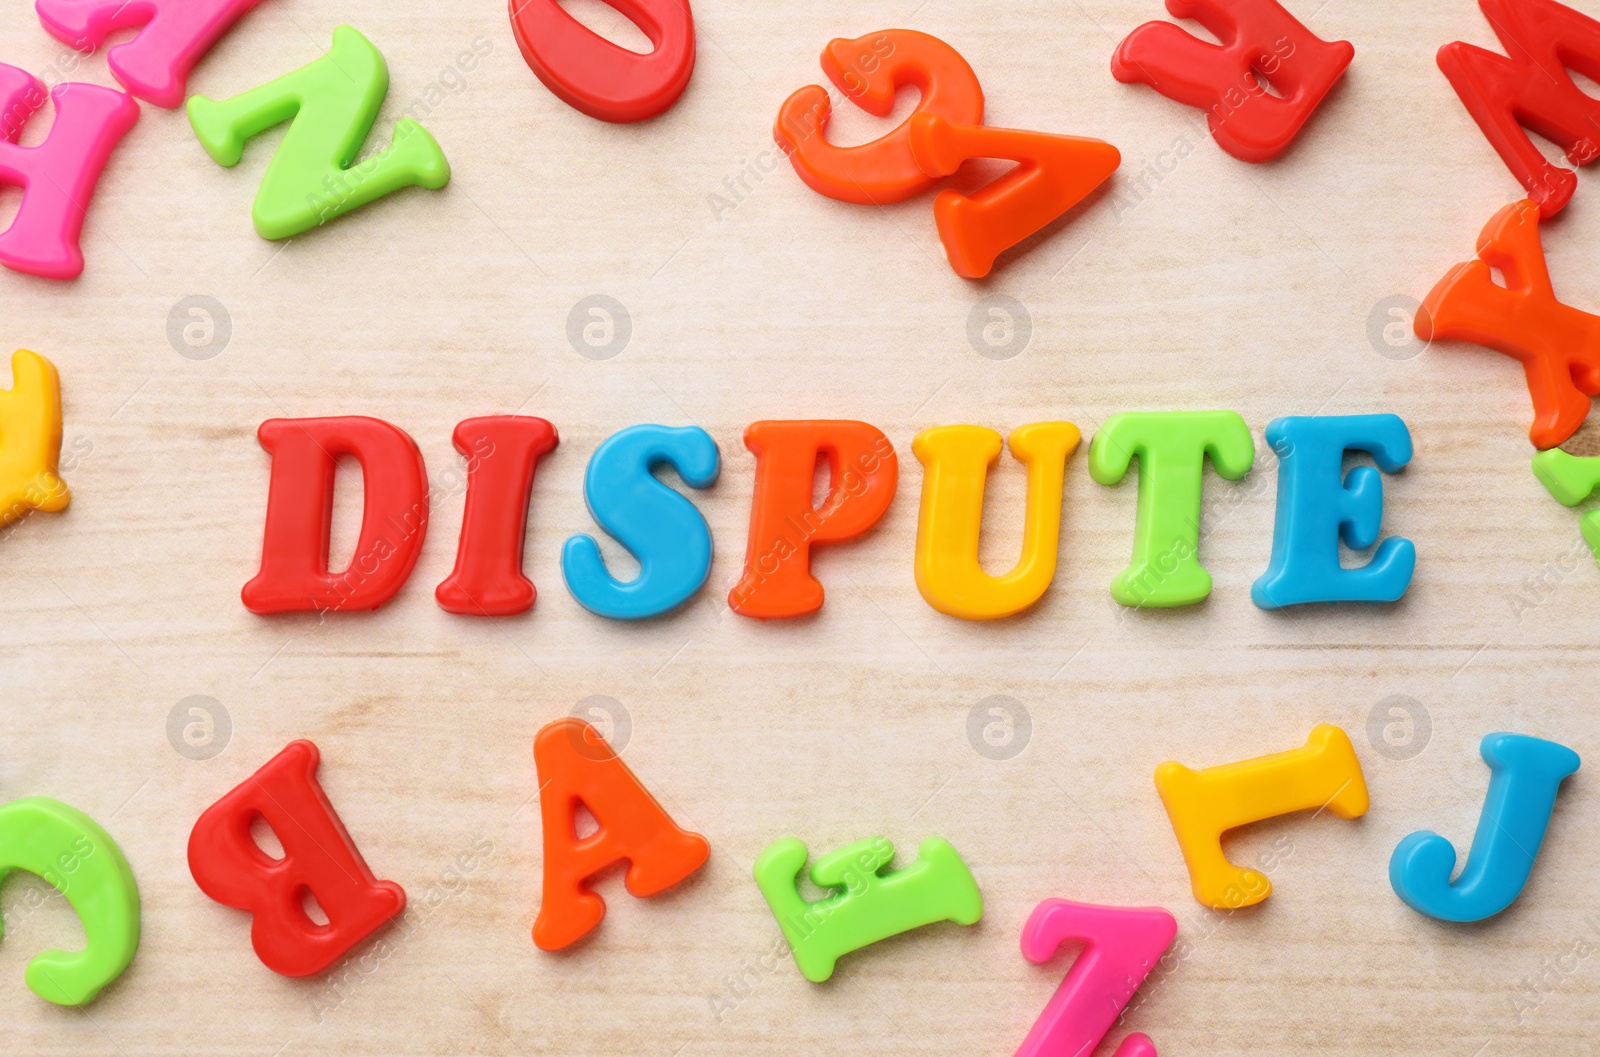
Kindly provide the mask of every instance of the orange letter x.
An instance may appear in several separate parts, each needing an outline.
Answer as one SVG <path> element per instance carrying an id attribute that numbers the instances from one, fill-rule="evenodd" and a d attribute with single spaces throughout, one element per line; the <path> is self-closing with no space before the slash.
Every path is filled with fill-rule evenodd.
<path id="1" fill-rule="evenodd" d="M 1490 220 L 1477 240 L 1478 259 L 1456 265 L 1431 291 L 1415 317 L 1415 331 L 1421 339 L 1458 338 L 1494 349 L 1523 362 L 1535 417 L 1528 435 L 1536 447 L 1546 450 L 1567 440 L 1582 424 L 1591 406 L 1590 398 L 1600 393 L 1600 318 L 1557 301 L 1550 280 L 1539 234 L 1539 205 L 1527 200 L 1507 205 Z M 1507 286 L 1496 285 L 1490 269 L 1501 270 Z"/>

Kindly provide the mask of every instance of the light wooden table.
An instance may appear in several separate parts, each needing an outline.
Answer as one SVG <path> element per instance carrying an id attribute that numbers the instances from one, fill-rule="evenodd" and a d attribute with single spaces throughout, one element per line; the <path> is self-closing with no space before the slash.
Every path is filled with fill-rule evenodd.
<path id="1" fill-rule="evenodd" d="M 78 283 L 2 275 L 6 341 L 50 356 L 63 375 L 69 511 L 30 517 L 0 543 L 0 792 L 59 797 L 101 820 L 129 856 L 144 897 L 144 941 L 129 972 L 85 1011 L 53 1009 L 22 986 L 28 957 L 81 935 L 68 906 L 27 876 L 1 888 L 0 1021 L 10 1054 L 567 1054 L 666 1057 L 838 1051 L 999 1056 L 1013 1052 L 1069 963 L 1030 967 L 1016 947 L 1022 921 L 1044 896 L 1171 908 L 1181 921 L 1178 946 L 1123 1029 L 1148 1031 L 1165 1055 L 1600 1054 L 1600 954 L 1569 955 L 1579 941 L 1600 944 L 1600 807 L 1587 771 L 1566 783 L 1532 882 L 1514 908 L 1481 926 L 1442 925 L 1410 911 L 1389 889 L 1388 855 L 1403 834 L 1432 827 L 1466 850 L 1488 783 L 1476 746 L 1493 729 L 1550 736 L 1595 757 L 1600 573 L 1565 509 L 1529 473 L 1528 398 L 1513 361 L 1466 345 L 1396 350 L 1368 338 L 1375 305 L 1424 294 L 1518 189 L 1433 64 L 1440 43 L 1495 40 L 1471 0 L 1293 0 L 1318 35 L 1355 42 L 1356 62 L 1287 157 L 1254 167 L 1220 153 L 1193 112 L 1108 74 L 1115 42 L 1161 9 L 1153 0 L 696 2 L 699 63 L 683 99 L 660 120 L 622 128 L 584 118 L 542 88 L 517 53 L 503 5 L 266 0 L 203 61 L 191 90 L 225 97 L 316 58 L 341 22 L 360 28 L 387 56 L 393 82 L 372 145 L 419 99 L 455 173 L 443 192 L 407 191 L 281 246 L 253 234 L 248 206 L 278 133 L 256 140 L 234 171 L 210 163 L 179 113 L 144 107 L 96 195 Z M 1051 592 L 1026 616 L 978 626 L 940 616 L 917 595 L 911 567 L 921 469 L 908 448 L 923 427 L 1071 419 L 1086 433 L 1121 410 L 1236 408 L 1258 434 L 1258 470 L 1237 485 L 1208 474 L 1203 559 L 1217 580 L 1211 600 L 1180 612 L 1124 612 L 1107 588 L 1130 554 L 1136 475 L 1114 489 L 1090 482 L 1081 449 L 1069 465 L 1060 570 Z M 894 25 L 931 32 L 959 48 L 983 78 L 991 123 L 1107 138 L 1125 153 L 1109 193 L 975 284 L 944 263 L 927 198 L 879 210 L 816 196 L 771 154 L 771 119 L 790 90 L 817 81 L 825 41 Z M 410 432 L 444 493 L 411 584 L 379 613 L 263 620 L 238 602 L 258 559 L 269 463 L 253 436 L 265 417 L 374 414 Z M 293 738 L 321 746 L 323 784 L 377 875 L 403 884 L 412 899 L 405 919 L 326 980 L 282 980 L 254 959 L 245 916 L 204 898 L 187 874 L 184 845 L 196 815 Z M 530 943 L 542 864 L 530 740 L 540 726 L 579 707 L 627 717 L 626 759 L 678 818 L 711 838 L 711 863 L 675 894 L 646 903 L 603 881 L 611 913 L 590 943 L 556 957 Z M 1386 482 L 1385 530 L 1417 542 L 1417 578 L 1400 605 L 1263 613 L 1247 597 L 1270 552 L 1276 475 L 1259 433 L 1278 414 L 1398 412 L 1416 439 L 1414 464 Z M 593 527 L 580 497 L 583 466 L 603 437 L 637 422 L 704 425 L 722 446 L 722 481 L 696 497 L 718 545 L 711 583 L 684 611 L 637 626 L 592 617 L 562 587 L 560 541 Z M 754 461 L 740 441 L 748 422 L 775 417 L 859 417 L 885 429 L 902 453 L 900 495 L 878 531 L 817 559 L 829 600 L 817 618 L 762 627 L 723 605 L 742 562 Z M 825 987 L 759 965 L 779 935 L 748 870 L 768 841 L 794 834 L 817 853 L 881 832 L 909 856 L 923 836 L 944 835 L 968 858 L 988 902 L 981 925 L 931 927 L 851 956 Z M 1298 817 L 1246 829 L 1229 846 L 1238 862 L 1273 864 L 1274 896 L 1258 909 L 1215 916 L 1197 905 L 1150 775 L 1164 758 L 1204 766 L 1297 746 L 1320 720 L 1342 725 L 1358 744 L 1374 804 L 1362 821 Z M 488 621 L 444 614 L 431 592 L 452 566 L 463 493 L 450 430 L 463 417 L 517 411 L 549 417 L 563 442 L 539 469 L 526 560 L 541 597 L 528 616 Z M 1558 291 L 1577 306 L 1600 306 L 1600 191 L 1591 174 L 1545 238 Z M 568 343 L 568 312 L 596 293 L 625 305 L 633 332 L 621 354 L 593 360 Z M 1019 547 L 1023 474 L 1008 455 L 993 476 L 983 550 L 991 568 L 1008 567 Z M 220 756 L 190 760 L 168 742 L 168 713 L 195 694 L 225 708 L 232 732 Z M 38 29 L 29 0 L 9 0 L 0 57 L 58 80 L 72 55 Z M 168 313 L 196 294 L 224 305 L 232 334 L 210 359 L 186 358 L 168 341 Z M 969 715 L 998 696 L 1026 707 L 1031 739 L 1014 759 L 988 759 L 968 739 Z M 985 357 L 968 339 L 969 314 L 1001 296 L 1025 305 L 1032 336 L 1011 358 Z M 1382 741 L 1395 696 L 1421 718 L 1409 747 Z M 359 488 L 342 485 L 335 550 L 354 539 Z M 886 123 L 845 111 L 840 137 L 867 139 Z M 489 54 L 465 77 L 445 72 L 476 40 Z M 99 55 L 69 76 L 112 84 Z M 608 28 L 620 19 L 593 0 L 579 11 Z"/>

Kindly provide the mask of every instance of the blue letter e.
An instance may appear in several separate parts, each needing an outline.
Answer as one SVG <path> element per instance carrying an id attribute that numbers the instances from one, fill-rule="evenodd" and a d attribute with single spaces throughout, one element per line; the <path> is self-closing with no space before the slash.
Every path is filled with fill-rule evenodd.
<path id="1" fill-rule="evenodd" d="M 1370 547 L 1378 540 L 1382 515 L 1383 489 L 1381 475 L 1371 467 L 1358 466 L 1342 477 L 1343 454 L 1348 450 L 1368 452 L 1382 471 L 1395 474 L 1413 457 L 1412 441 L 1405 423 L 1393 413 L 1354 416 L 1282 417 L 1270 422 L 1265 438 L 1280 460 L 1275 533 L 1269 569 L 1253 584 L 1252 597 L 1258 608 L 1273 609 L 1302 603 L 1352 601 L 1395 602 L 1405 593 L 1414 572 L 1416 556 L 1412 541 L 1395 537 L 1385 539 L 1370 562 L 1361 568 L 1341 568 L 1339 540 L 1355 550 Z"/>

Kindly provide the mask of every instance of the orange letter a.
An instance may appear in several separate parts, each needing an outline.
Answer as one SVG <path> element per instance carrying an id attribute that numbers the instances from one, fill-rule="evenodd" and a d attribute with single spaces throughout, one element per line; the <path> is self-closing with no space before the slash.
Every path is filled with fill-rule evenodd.
<path id="1" fill-rule="evenodd" d="M 640 898 L 656 895 L 688 877 L 707 860 L 710 845 L 702 836 L 679 828 L 591 725 L 570 716 L 547 725 L 535 737 L 534 754 L 540 785 L 544 848 L 544 896 L 533 929 L 533 940 L 539 948 L 554 952 L 575 943 L 602 922 L 606 908 L 604 900 L 584 883 L 606 867 L 625 860 L 629 863 L 624 882 L 629 893 Z M 600 828 L 582 839 L 577 834 L 577 809 L 580 804 L 590 810 Z"/>

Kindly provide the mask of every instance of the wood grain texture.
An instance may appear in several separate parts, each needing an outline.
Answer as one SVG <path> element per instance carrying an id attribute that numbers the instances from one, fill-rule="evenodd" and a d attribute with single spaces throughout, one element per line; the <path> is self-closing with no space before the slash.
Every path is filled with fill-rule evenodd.
<path id="1" fill-rule="evenodd" d="M 253 234 L 248 207 L 278 133 L 254 141 L 233 171 L 209 162 L 179 113 L 146 108 L 106 172 L 87 227 L 85 277 L 67 285 L 2 274 L 6 341 L 50 356 L 63 376 L 69 510 L 30 517 L 0 542 L 0 796 L 53 795 L 93 815 L 119 840 L 142 885 L 145 936 L 131 970 L 86 1011 L 53 1009 L 22 987 L 26 958 L 79 930 L 68 908 L 25 877 L 1 887 L 0 1014 L 8 1054 L 570 1054 L 669 1057 L 861 1051 L 974 1056 L 1012 1053 L 1068 964 L 1030 967 L 1016 948 L 1021 922 L 1044 896 L 1172 908 L 1179 944 L 1128 1020 L 1170 1056 L 1600 1053 L 1600 954 L 1570 956 L 1577 941 L 1600 942 L 1600 805 L 1587 770 L 1566 783 L 1533 881 L 1514 908 L 1481 926 L 1446 926 L 1409 911 L 1388 887 L 1388 855 L 1403 834 L 1429 827 L 1466 846 L 1488 785 L 1477 742 L 1499 728 L 1551 737 L 1595 755 L 1600 572 L 1578 537 L 1578 514 L 1554 502 L 1529 472 L 1528 399 L 1515 362 L 1450 343 L 1408 357 L 1369 340 L 1369 315 L 1386 297 L 1422 297 L 1518 189 L 1432 62 L 1440 43 L 1495 39 L 1471 0 L 1293 0 L 1315 33 L 1356 43 L 1356 62 L 1286 157 L 1250 167 L 1217 150 L 1196 113 L 1108 74 L 1116 41 L 1161 10 L 1155 0 L 696 1 L 699 65 L 682 100 L 659 120 L 622 128 L 584 118 L 542 88 L 517 53 L 502 3 L 267 0 L 200 64 L 190 90 L 225 97 L 317 57 L 341 22 L 359 27 L 388 58 L 392 84 L 372 144 L 418 101 L 455 171 L 445 191 L 409 190 L 281 246 Z M 1265 453 L 1245 481 L 1206 480 L 1211 600 L 1180 612 L 1126 612 L 1107 591 L 1130 551 L 1137 474 L 1113 489 L 1091 483 L 1082 448 L 1068 467 L 1060 573 L 1047 597 L 1023 617 L 977 626 L 940 616 L 917 595 L 911 565 L 921 470 L 908 448 L 922 427 L 1071 419 L 1088 435 L 1114 412 L 1235 408 Z M 983 78 L 991 123 L 1108 138 L 1126 158 L 1108 191 L 974 285 L 944 264 L 927 197 L 884 209 L 853 207 L 812 194 L 773 153 L 769 125 L 790 90 L 817 81 L 824 42 L 901 24 L 959 48 Z M 258 558 L 269 464 L 253 433 L 264 417 L 374 414 L 411 433 L 443 493 L 412 582 L 379 613 L 262 620 L 238 602 Z M 376 874 L 408 889 L 407 917 L 326 980 L 280 980 L 253 958 L 245 916 L 207 901 L 187 875 L 184 842 L 202 809 L 297 736 L 321 746 L 325 787 Z M 530 742 L 536 729 L 598 694 L 620 703 L 631 725 L 624 756 L 680 821 L 711 838 L 711 863 L 676 893 L 647 903 L 604 881 L 611 914 L 589 943 L 552 957 L 530 942 L 542 863 Z M 1247 596 L 1270 551 L 1276 474 L 1259 435 L 1274 415 L 1398 412 L 1417 444 L 1412 467 L 1387 481 L 1386 530 L 1417 542 L 1417 578 L 1401 605 L 1264 613 Z M 711 583 L 683 612 L 637 626 L 593 618 L 561 586 L 560 541 L 593 528 L 580 496 L 586 458 L 614 430 L 638 422 L 703 425 L 722 446 L 722 481 L 696 497 L 718 545 Z M 829 600 L 815 619 L 763 626 L 728 613 L 723 600 L 742 563 L 754 461 L 739 440 L 745 424 L 766 417 L 854 417 L 880 425 L 902 453 L 901 495 L 873 535 L 818 557 Z M 760 965 L 779 935 L 748 870 L 768 841 L 794 834 L 816 853 L 880 832 L 908 855 L 925 835 L 944 835 L 969 859 L 988 903 L 980 926 L 927 928 L 847 958 L 827 986 Z M 1232 916 L 1200 910 L 1150 776 L 1164 758 L 1205 766 L 1298 745 L 1319 720 L 1343 725 L 1361 752 L 1374 807 L 1362 821 L 1296 818 L 1249 828 L 1229 844 L 1240 863 L 1274 862 L 1272 899 Z M 486 622 L 442 613 L 431 592 L 452 566 L 463 498 L 451 430 L 460 418 L 519 410 L 552 419 L 563 441 L 538 471 L 526 566 L 542 594 L 530 615 Z M 1544 233 L 1558 293 L 1579 306 L 1600 306 L 1600 189 L 1586 173 L 1573 203 Z M 166 337 L 169 311 L 191 294 L 218 298 L 232 322 L 226 349 L 204 361 L 180 356 Z M 167 714 L 190 694 L 220 701 L 234 729 L 219 757 L 195 762 L 168 744 Z M 593 293 L 625 304 L 633 334 L 621 355 L 594 361 L 568 344 L 568 312 Z M 985 759 L 967 740 L 968 713 L 997 694 L 1027 707 L 1032 740 L 1013 760 Z M 973 305 L 1001 295 L 1027 306 L 1032 339 L 1008 360 L 978 355 L 966 332 Z M 1008 456 L 991 479 L 984 559 L 1004 568 L 1020 547 L 1022 471 Z M 45 74 L 74 60 L 38 27 L 28 0 L 6 0 L 0 58 Z M 1417 701 L 1432 727 L 1421 754 L 1394 760 L 1366 732 L 1394 694 Z M 470 74 L 442 74 L 478 39 L 491 46 Z M 862 141 L 884 122 L 844 112 L 840 133 Z M 340 490 L 339 538 L 353 539 L 354 487 Z M 112 84 L 98 54 L 68 76 Z"/>

